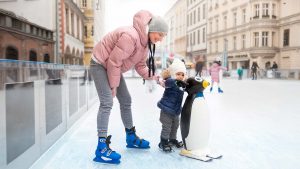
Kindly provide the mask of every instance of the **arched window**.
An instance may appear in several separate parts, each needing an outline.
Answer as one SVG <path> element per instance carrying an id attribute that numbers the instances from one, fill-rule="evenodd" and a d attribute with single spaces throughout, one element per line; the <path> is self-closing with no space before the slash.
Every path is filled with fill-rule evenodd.
<path id="1" fill-rule="evenodd" d="M 50 63 L 50 58 L 49 54 L 45 53 L 47 54 L 44 54 L 44 62 Z"/>
<path id="2" fill-rule="evenodd" d="M 30 49 L 29 56 L 29 61 L 37 61 L 37 53 L 35 51 L 31 50 Z"/>
<path id="3" fill-rule="evenodd" d="M 15 48 L 11 46 L 8 46 L 6 49 L 6 53 L 5 56 L 6 54 L 6 59 L 18 60 L 18 50 Z"/>
<path id="4" fill-rule="evenodd" d="M 271 68 L 271 64 L 269 60 L 268 62 L 265 63 L 265 69 L 270 69 Z"/>

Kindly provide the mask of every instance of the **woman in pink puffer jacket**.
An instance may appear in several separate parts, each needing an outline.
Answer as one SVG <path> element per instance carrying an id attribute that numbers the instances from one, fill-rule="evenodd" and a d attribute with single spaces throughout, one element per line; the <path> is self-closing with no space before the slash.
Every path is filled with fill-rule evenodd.
<path id="1" fill-rule="evenodd" d="M 94 161 L 108 163 L 120 163 L 121 154 L 111 150 L 109 146 L 111 136 L 107 136 L 107 133 L 109 118 L 113 104 L 113 98 L 116 96 L 120 104 L 121 117 L 125 128 L 127 148 L 138 148 L 145 149 L 150 148 L 148 140 L 140 139 L 136 134 L 135 128 L 133 125 L 131 106 L 131 97 L 122 74 L 123 73 L 133 68 L 145 79 L 153 79 L 158 80 L 158 76 L 155 73 L 154 59 L 155 47 L 155 43 L 162 40 L 166 35 L 168 30 L 168 26 L 162 18 L 154 16 L 149 11 L 140 11 L 134 15 L 133 22 L 133 26 L 121 27 L 112 32 L 108 33 L 94 48 L 91 63 L 91 74 L 92 74 L 100 101 L 100 105 L 97 117 L 98 145 L 95 154 Z M 146 60 L 149 52 L 149 69 L 146 64 Z"/>
<path id="2" fill-rule="evenodd" d="M 218 91 L 219 93 L 223 93 L 223 91 L 220 87 L 220 76 L 219 78 L 220 74 L 219 76 L 221 70 L 227 70 L 227 68 L 226 67 L 222 67 L 221 64 L 221 62 L 219 61 L 214 61 L 212 65 L 209 69 L 209 73 L 211 76 L 212 83 L 211 85 L 210 92 L 212 92 L 214 84 L 215 83 L 219 84 L 218 85 Z"/>

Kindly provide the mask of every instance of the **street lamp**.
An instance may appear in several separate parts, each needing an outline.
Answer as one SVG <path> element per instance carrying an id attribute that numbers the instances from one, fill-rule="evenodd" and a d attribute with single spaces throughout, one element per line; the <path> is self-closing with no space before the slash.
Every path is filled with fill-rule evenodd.
<path id="1" fill-rule="evenodd" d="M 227 61 L 228 57 L 228 50 L 227 52 L 228 44 L 228 40 L 226 39 L 224 39 L 224 45 L 223 58 L 223 62 L 222 60 L 224 67 L 227 67 L 228 63 L 228 59 Z"/>

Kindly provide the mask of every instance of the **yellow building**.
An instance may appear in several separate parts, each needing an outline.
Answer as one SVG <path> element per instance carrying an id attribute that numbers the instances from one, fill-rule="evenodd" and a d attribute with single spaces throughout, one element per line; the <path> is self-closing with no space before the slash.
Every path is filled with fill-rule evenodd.
<path id="1" fill-rule="evenodd" d="M 90 62 L 92 51 L 94 44 L 94 11 L 93 6 L 94 0 L 81 0 L 81 10 L 83 11 L 85 18 L 86 16 L 86 21 L 84 24 L 84 56 L 83 61 L 84 65 L 89 65 L 90 63 Z"/>

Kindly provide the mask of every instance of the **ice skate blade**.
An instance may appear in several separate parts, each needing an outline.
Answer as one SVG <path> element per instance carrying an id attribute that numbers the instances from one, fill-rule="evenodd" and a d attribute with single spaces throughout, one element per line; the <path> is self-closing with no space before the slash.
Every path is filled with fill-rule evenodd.
<path id="1" fill-rule="evenodd" d="M 213 159 L 202 155 L 198 155 L 191 153 L 192 152 L 184 149 L 182 149 L 180 153 L 180 155 L 185 156 L 189 158 L 195 159 L 198 160 L 205 162 L 209 162 L 213 160 Z"/>
<path id="2" fill-rule="evenodd" d="M 140 147 L 132 145 L 128 145 L 125 147 L 129 148 L 142 149 L 149 149 L 150 147 L 151 146 L 144 147 Z"/>
<path id="3" fill-rule="evenodd" d="M 209 154 L 205 156 L 212 159 L 219 159 L 223 157 L 221 154 Z"/>
<path id="4" fill-rule="evenodd" d="M 167 154 L 175 152 L 174 149 L 173 149 L 169 151 L 164 151 L 163 149 L 159 148 L 159 152 L 160 151 Z"/>
<path id="5" fill-rule="evenodd" d="M 105 160 L 100 157 L 98 157 L 96 156 L 93 160 L 93 161 L 101 163 L 110 164 L 120 164 L 120 159 L 116 160 L 111 160 L 113 159 L 107 160 Z"/>

